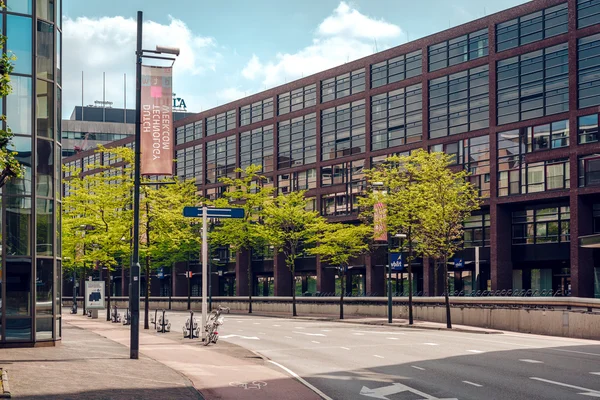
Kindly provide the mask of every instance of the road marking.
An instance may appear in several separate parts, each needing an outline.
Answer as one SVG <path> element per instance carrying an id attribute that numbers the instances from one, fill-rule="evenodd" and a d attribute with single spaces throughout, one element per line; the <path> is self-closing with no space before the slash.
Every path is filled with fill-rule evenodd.
<path id="1" fill-rule="evenodd" d="M 365 396 L 379 399 L 383 399 L 388 400 L 386 396 L 393 395 L 399 393 L 408 392 L 420 396 L 419 398 L 426 400 L 457 400 L 455 399 L 439 399 L 436 397 L 409 387 L 405 385 L 398 383 L 394 383 L 389 386 L 380 387 L 376 389 L 371 389 L 365 386 L 363 386 L 359 394 Z"/>
<path id="2" fill-rule="evenodd" d="M 305 329 L 305 327 L 293 327 L 296 329 Z"/>
<path id="3" fill-rule="evenodd" d="M 244 331 L 240 329 L 240 330 L 237 331 L 242 332 Z"/>
<path id="4" fill-rule="evenodd" d="M 412 368 L 423 371 L 425 370 L 424 368 L 416 366 L 411 366 Z"/>
<path id="5" fill-rule="evenodd" d="M 375 355 L 373 356 L 379 358 L 383 359 L 384 357 L 379 355 Z"/>
<path id="6" fill-rule="evenodd" d="M 282 325 L 273 325 L 273 327 L 279 327 Z"/>
<path id="7" fill-rule="evenodd" d="M 301 332 L 294 331 L 291 333 L 301 334 L 309 336 L 317 336 L 324 337 L 327 335 L 319 333 L 315 333 Z"/>
<path id="8" fill-rule="evenodd" d="M 435 343 L 422 343 L 425 345 L 433 346 L 437 346 L 439 344 Z"/>
<path id="9" fill-rule="evenodd" d="M 262 332 L 258 332 L 259 335 L 264 335 L 267 333 Z"/>
<path id="10" fill-rule="evenodd" d="M 350 350 L 350 348 L 344 347 L 340 347 L 345 350 Z"/>
<path id="11" fill-rule="evenodd" d="M 537 364 L 544 363 L 544 362 L 538 360 L 526 359 L 519 359 L 519 361 L 529 363 Z"/>
<path id="12" fill-rule="evenodd" d="M 549 350 L 563 352 L 567 352 L 580 354 L 596 356 L 600 356 L 600 354 L 596 353 L 592 353 L 586 352 L 577 351 L 561 349 L 547 349 Z"/>
<path id="13" fill-rule="evenodd" d="M 399 340 L 399 338 L 392 337 L 388 337 L 385 339 L 392 340 Z"/>
<path id="14" fill-rule="evenodd" d="M 600 372 L 590 372 L 590 374 L 596 375 L 600 375 Z"/>
<path id="15" fill-rule="evenodd" d="M 225 335 L 223 336 L 219 335 L 220 338 L 224 339 L 236 337 L 243 339 L 252 340 L 260 340 L 258 337 L 254 336 L 245 336 L 233 334 L 229 334 L 231 335 Z"/>
<path id="16" fill-rule="evenodd" d="M 285 336 L 285 338 L 290 339 L 291 339 L 293 338 L 289 336 Z"/>
<path id="17" fill-rule="evenodd" d="M 279 367 L 288 373 L 303 384 L 312 390 L 322 398 L 322 399 L 327 400 L 333 400 L 333 399 L 309 383 L 294 372 L 288 368 L 274 361 L 270 360 L 267 361 Z"/>
<path id="18" fill-rule="evenodd" d="M 377 330 L 370 331 L 358 330 L 354 330 L 354 332 L 372 334 L 377 334 L 396 335 L 405 335 L 405 333 L 404 332 L 390 331 L 375 331 Z"/>
<path id="19" fill-rule="evenodd" d="M 311 342 L 316 344 L 320 344 L 322 342 L 316 341 L 311 341 Z"/>
<path id="20" fill-rule="evenodd" d="M 478 353 L 483 353 L 483 351 L 477 350 L 467 350 L 467 352 Z"/>
<path id="21" fill-rule="evenodd" d="M 260 323 L 256 322 L 252 323 L 255 325 L 260 325 Z"/>
<path id="22" fill-rule="evenodd" d="M 325 332 L 329 332 L 332 330 L 328 329 L 323 329 L 320 331 Z"/>
<path id="23" fill-rule="evenodd" d="M 353 333 L 353 335 L 361 336 L 365 336 L 364 335 L 363 333 Z"/>
<path id="24" fill-rule="evenodd" d="M 484 386 L 473 382 L 467 381 L 462 381 L 463 383 L 477 387 L 481 387 Z"/>
<path id="25" fill-rule="evenodd" d="M 530 379 L 548 383 L 556 385 L 575 389 L 583 391 L 583 393 L 578 393 L 578 394 L 591 397 L 600 397 L 600 391 L 572 385 L 546 379 L 534 377 L 530 377 Z"/>

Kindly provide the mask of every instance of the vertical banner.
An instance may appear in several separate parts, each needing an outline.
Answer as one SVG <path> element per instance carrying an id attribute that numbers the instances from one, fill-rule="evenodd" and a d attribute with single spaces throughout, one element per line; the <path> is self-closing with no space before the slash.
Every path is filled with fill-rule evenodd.
<path id="1" fill-rule="evenodd" d="M 385 204 L 380 201 L 375 204 L 374 209 L 374 241 L 387 241 L 387 231 L 386 216 L 387 218 L 386 208 Z"/>
<path id="2" fill-rule="evenodd" d="M 174 157 L 173 142 L 172 97 L 172 67 L 142 66 L 141 111 L 140 119 L 141 125 L 141 175 L 173 175 L 173 161 Z"/>

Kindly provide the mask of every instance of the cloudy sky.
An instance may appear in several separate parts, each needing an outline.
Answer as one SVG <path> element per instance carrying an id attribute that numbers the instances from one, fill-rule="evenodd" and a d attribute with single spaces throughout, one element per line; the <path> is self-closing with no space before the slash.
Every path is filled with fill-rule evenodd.
<path id="1" fill-rule="evenodd" d="M 69 116 L 74 106 L 81 104 L 81 76 L 84 71 L 84 101 L 86 105 L 102 99 L 102 75 L 106 72 L 106 99 L 114 102 L 114 107 L 122 107 L 124 102 L 124 74 L 127 75 L 127 106 L 132 107 L 135 99 L 134 76 L 136 25 L 136 10 L 144 11 L 144 48 L 151 49 L 157 44 L 178 47 L 182 50 L 175 64 L 174 89 L 178 97 L 185 98 L 189 111 L 198 112 L 361 57 L 422 37 L 525 2 L 521 0 L 273 0 L 101 0 L 63 0 L 63 108 L 65 117 Z"/>

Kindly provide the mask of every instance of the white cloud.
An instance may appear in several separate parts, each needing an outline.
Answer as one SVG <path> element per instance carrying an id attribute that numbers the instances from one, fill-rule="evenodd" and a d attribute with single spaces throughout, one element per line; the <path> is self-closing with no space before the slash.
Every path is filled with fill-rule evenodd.
<path id="1" fill-rule="evenodd" d="M 402 32 L 401 28 L 396 25 L 361 14 L 358 10 L 341 1 L 337 8 L 318 26 L 311 45 L 292 53 L 278 53 L 270 60 L 263 62 L 254 54 L 242 71 L 244 77 L 251 80 L 261 79 L 264 86 L 271 87 L 345 63 L 374 53 L 376 43 L 379 50 L 385 49 L 398 44 Z"/>
<path id="2" fill-rule="evenodd" d="M 224 89 L 216 93 L 216 97 L 223 103 L 225 103 L 233 101 L 241 98 L 246 96 L 245 92 L 237 88 L 231 87 Z"/>
<path id="3" fill-rule="evenodd" d="M 63 89 L 63 101 L 65 114 L 70 113 L 73 107 L 81 103 L 81 71 L 84 71 L 84 104 L 90 104 L 97 100 L 102 100 L 102 73 L 106 72 L 106 100 L 115 102 L 115 107 L 123 104 L 124 91 L 123 74 L 127 73 L 127 103 L 130 108 L 134 105 L 135 91 L 135 69 L 136 21 L 118 16 L 95 19 L 84 17 L 74 19 L 66 18 L 63 22 L 64 26 L 63 43 Z M 161 24 L 151 21 L 144 22 L 144 49 L 153 49 L 157 44 L 180 48 L 180 55 L 177 59 L 174 70 L 174 90 L 180 97 L 187 89 L 185 82 L 207 72 L 215 71 L 221 58 L 214 38 L 197 36 L 180 20 L 170 17 L 169 24 Z M 146 63 L 164 65 L 164 63 L 149 61 Z M 191 107 L 199 108 L 201 103 Z"/>

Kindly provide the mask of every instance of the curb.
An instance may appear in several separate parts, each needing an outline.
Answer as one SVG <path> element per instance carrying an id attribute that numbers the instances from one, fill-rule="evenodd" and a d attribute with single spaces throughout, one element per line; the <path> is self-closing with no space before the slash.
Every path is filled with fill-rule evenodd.
<path id="1" fill-rule="evenodd" d="M 395 328 L 422 329 L 424 330 L 451 331 L 464 333 L 485 334 L 502 334 L 505 332 L 493 330 L 486 330 L 483 328 L 468 329 L 460 328 L 453 328 L 449 329 L 444 327 L 436 327 L 404 324 L 400 325 L 390 325 L 386 322 L 375 322 L 377 321 L 369 322 L 361 321 L 353 319 L 346 319 L 342 320 L 331 317 L 321 317 L 299 316 L 294 317 L 282 315 L 275 315 L 256 313 L 249 314 L 247 313 L 238 313 L 236 312 L 232 315 L 253 315 L 263 317 L 268 317 L 290 319 L 295 319 L 313 321 L 323 321 L 345 323 L 350 323 L 366 325 L 383 326 L 387 326 Z"/>
<path id="2" fill-rule="evenodd" d="M 0 392 L 0 398 L 11 398 L 11 395 L 8 382 L 8 375 L 6 370 L 4 369 L 0 369 L 1 371 L 1 376 L 2 392 Z"/>

